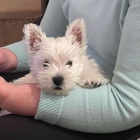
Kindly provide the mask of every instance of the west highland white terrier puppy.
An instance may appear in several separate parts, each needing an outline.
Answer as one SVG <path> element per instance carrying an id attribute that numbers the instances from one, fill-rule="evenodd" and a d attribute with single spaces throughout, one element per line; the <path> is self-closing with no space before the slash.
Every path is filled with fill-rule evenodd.
<path id="1" fill-rule="evenodd" d="M 27 51 L 29 55 L 29 61 L 30 73 L 25 76 L 12 82 L 15 84 L 33 83 L 37 83 L 39 87 L 43 89 L 44 92 L 59 95 L 67 95 L 77 84 L 82 87 L 87 88 L 94 88 L 107 83 L 110 81 L 104 76 L 104 72 L 101 69 L 99 65 L 94 60 L 89 58 L 86 54 L 87 45 L 86 38 L 86 33 L 85 24 L 83 19 L 77 19 L 68 26 L 64 37 L 50 38 L 46 37 L 45 33 L 41 29 L 41 28 L 34 24 L 29 24 L 25 25 L 23 30 L 24 34 L 24 38 L 23 40 L 27 47 Z"/>

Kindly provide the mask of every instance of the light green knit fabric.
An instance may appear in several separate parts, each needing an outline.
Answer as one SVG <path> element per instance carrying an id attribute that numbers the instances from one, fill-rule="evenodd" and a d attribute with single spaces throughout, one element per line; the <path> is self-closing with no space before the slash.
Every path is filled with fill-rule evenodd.
<path id="1" fill-rule="evenodd" d="M 95 89 L 85 89 L 77 86 L 68 96 L 64 96 L 48 95 L 42 92 L 41 95 L 37 113 L 35 118 L 49 123 L 58 125 L 72 130 L 95 133 L 106 133 L 115 132 L 131 128 L 140 124 L 140 0 L 87 0 L 89 1 L 81 0 L 50 0 L 49 4 L 44 17 L 41 23 L 42 28 L 46 33 L 48 37 L 52 36 L 54 37 L 64 35 L 67 24 L 77 18 L 83 17 L 86 23 L 88 43 L 88 48 L 87 53 L 91 55 L 111 78 L 111 82 L 108 84 Z M 16 50 L 17 57 L 20 59 L 17 71 L 21 67 L 21 63 L 26 62 L 23 50 L 22 52 L 18 51 L 21 47 L 15 48 L 15 44 L 10 46 L 15 53 Z"/>

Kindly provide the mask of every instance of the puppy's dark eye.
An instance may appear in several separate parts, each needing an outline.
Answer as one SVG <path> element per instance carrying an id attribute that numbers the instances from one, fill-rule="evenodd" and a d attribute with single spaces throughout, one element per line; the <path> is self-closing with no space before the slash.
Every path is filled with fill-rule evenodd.
<path id="1" fill-rule="evenodd" d="M 49 64 L 51 64 L 47 61 L 46 60 L 43 64 L 44 69 L 45 68 L 49 67 Z"/>
<path id="2" fill-rule="evenodd" d="M 72 66 L 72 61 L 69 61 L 65 64 L 67 65 Z"/>

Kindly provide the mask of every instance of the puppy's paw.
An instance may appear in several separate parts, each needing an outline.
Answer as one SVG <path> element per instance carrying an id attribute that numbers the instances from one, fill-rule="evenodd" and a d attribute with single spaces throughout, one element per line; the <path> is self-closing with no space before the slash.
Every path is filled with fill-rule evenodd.
<path id="1" fill-rule="evenodd" d="M 95 88 L 100 86 L 104 84 L 106 84 L 110 81 L 108 79 L 104 78 L 95 78 L 91 80 L 91 79 L 82 80 L 78 82 L 78 85 L 85 88 Z"/>
<path id="2" fill-rule="evenodd" d="M 95 88 L 100 86 L 102 84 L 98 81 L 97 81 L 93 80 L 95 81 L 89 80 L 83 80 L 79 81 L 78 85 L 85 88 Z"/>

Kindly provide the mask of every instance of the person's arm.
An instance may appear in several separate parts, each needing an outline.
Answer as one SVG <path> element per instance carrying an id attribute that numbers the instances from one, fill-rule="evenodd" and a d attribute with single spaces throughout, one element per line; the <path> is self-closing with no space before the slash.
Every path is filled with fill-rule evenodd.
<path id="1" fill-rule="evenodd" d="M 31 107 L 29 103 L 30 111 L 34 110 L 38 106 L 37 113 L 35 118 L 52 124 L 56 124 L 66 128 L 80 131 L 89 132 L 107 133 L 119 131 L 131 128 L 140 124 L 139 117 L 140 119 L 140 72 L 139 68 L 140 64 L 139 58 L 140 46 L 139 48 L 140 36 L 140 31 L 139 33 L 140 25 L 139 21 L 140 15 L 139 11 L 140 5 L 139 0 L 133 0 L 127 14 L 125 18 L 125 22 L 123 26 L 123 31 L 120 45 L 117 58 L 116 66 L 114 71 L 114 75 L 111 83 L 100 87 L 95 89 L 85 89 L 77 87 L 67 96 L 63 96 L 47 95 L 42 92 L 40 97 L 39 106 L 38 105 L 38 98 L 32 91 L 32 96 L 28 91 L 25 97 L 31 97 L 30 103 L 33 103 Z M 26 108 L 20 104 L 20 106 L 14 106 L 18 109 L 14 113 L 18 114 L 19 108 L 25 109 L 19 114 L 24 114 L 28 108 Z M 10 100 L 11 95 L 8 98 L 9 102 L 5 102 L 2 106 L 6 109 L 10 102 L 13 106 L 14 100 Z M 19 90 L 24 90 L 25 86 L 20 86 Z M 11 92 L 13 97 L 18 95 L 13 92 Z M 32 86 L 30 90 L 35 89 Z M 0 94 L 0 100 L 2 95 Z M 19 97 L 19 99 L 21 95 L 20 93 Z"/>
<path id="2" fill-rule="evenodd" d="M 77 87 L 67 96 L 62 96 L 48 95 L 42 92 L 41 95 L 37 113 L 35 117 L 37 119 L 64 127 L 69 129 L 87 132 L 107 133 L 120 131 L 125 130 L 131 128 L 140 124 L 140 20 L 139 22 L 140 16 L 140 11 L 139 13 L 140 5 L 140 0 L 132 0 L 130 4 L 131 4 L 128 10 L 123 27 L 122 37 L 120 44 L 113 78 L 110 84 L 102 86 L 98 88 L 94 89 L 85 89 Z"/>
<path id="3" fill-rule="evenodd" d="M 48 37 L 55 37 L 59 36 L 64 35 L 68 22 L 64 15 L 62 11 L 61 4 L 61 0 L 50 0 L 46 9 L 46 11 L 40 24 L 41 27 L 44 33 L 45 32 L 47 36 Z M 28 56 L 26 52 L 26 48 L 23 42 L 21 41 L 14 43 L 4 47 L 5 48 L 10 50 L 16 55 L 13 57 L 17 57 L 17 67 L 14 68 L 16 68 L 15 71 L 24 71 L 29 69 L 28 62 Z"/>

